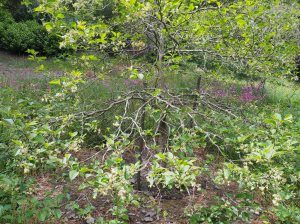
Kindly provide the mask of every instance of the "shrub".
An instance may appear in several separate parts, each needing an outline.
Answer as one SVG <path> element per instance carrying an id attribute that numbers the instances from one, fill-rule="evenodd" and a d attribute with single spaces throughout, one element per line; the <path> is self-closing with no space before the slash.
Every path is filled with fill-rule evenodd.
<path id="1" fill-rule="evenodd" d="M 3 42 L 2 38 L 3 40 L 3 35 L 5 31 L 4 23 L 0 22 L 0 48 L 3 48 L 2 44 L 3 46 L 2 42 L 3 44 Z"/>
<path id="2" fill-rule="evenodd" d="M 0 9 L 0 48 L 4 48 L 3 40 L 5 33 L 6 28 L 12 23 L 14 22 L 14 21 L 11 14 L 5 10 L 1 8 Z"/>
<path id="3" fill-rule="evenodd" d="M 36 44 L 35 40 L 35 36 L 31 29 L 33 28 L 31 27 L 27 26 L 31 24 L 27 23 L 12 23 L 12 24 L 8 26 L 5 32 L 3 39 L 3 47 L 8 50 L 20 53 L 25 51 L 29 48 L 31 48 Z M 30 25 L 34 25 L 33 23 Z"/>
<path id="4" fill-rule="evenodd" d="M 26 21 L 25 24 L 29 27 L 30 31 L 34 34 L 35 43 L 32 45 L 28 46 L 26 50 L 30 48 L 43 53 L 44 54 L 49 55 L 53 55 L 58 53 L 62 51 L 59 48 L 59 43 L 60 39 L 57 35 L 53 33 L 49 34 L 43 26 L 34 21 Z"/>
<path id="5" fill-rule="evenodd" d="M 1 23 L 13 23 L 14 21 L 14 20 L 11 14 L 7 11 L 1 8 L 0 9 L 0 19 Z"/>
<path id="6" fill-rule="evenodd" d="M 43 46 L 42 53 L 46 54 L 47 55 L 56 55 L 60 53 L 62 53 L 66 51 L 66 49 L 63 50 L 59 48 L 59 42 L 61 41 L 60 37 L 56 34 L 55 33 L 51 33 L 47 35 L 45 39 L 45 44 Z"/>
<path id="7" fill-rule="evenodd" d="M 226 224 L 239 222 L 243 221 L 243 223 L 248 223 L 256 211 L 256 214 L 259 210 L 256 204 L 252 202 L 252 195 L 240 194 L 237 198 L 241 199 L 238 204 L 233 202 L 233 201 L 230 197 L 224 198 L 220 198 L 216 197 L 216 202 L 208 207 L 198 207 L 190 217 L 189 223 L 194 224 L 204 223 L 207 224 Z"/>
<path id="8" fill-rule="evenodd" d="M 52 55 L 60 52 L 59 45 L 59 37 L 53 34 L 48 34 L 45 28 L 41 25 L 35 21 L 28 21 L 24 22 L 15 23 L 15 22 L 9 24 L 7 23 L 0 23 L 0 33 L 1 43 L 0 48 L 17 53 L 24 53 L 28 49 L 33 49 L 47 55 Z"/>
<path id="9" fill-rule="evenodd" d="M 15 22 L 14 18 L 10 12 L 0 7 L 0 49 L 2 49 L 17 53 L 24 53 L 28 49 L 33 49 L 45 55 L 52 55 L 60 53 L 59 44 L 60 38 L 55 34 L 48 34 L 45 28 L 40 24 L 34 20 L 30 20 L 21 22 Z"/>

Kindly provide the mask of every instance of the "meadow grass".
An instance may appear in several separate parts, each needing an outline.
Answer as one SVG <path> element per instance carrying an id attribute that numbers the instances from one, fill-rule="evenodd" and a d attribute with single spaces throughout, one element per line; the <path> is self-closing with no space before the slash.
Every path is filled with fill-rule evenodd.
<path id="1" fill-rule="evenodd" d="M 299 110 L 300 108 L 300 84 L 286 81 L 288 80 L 281 79 L 281 82 L 273 83 L 275 82 L 267 82 L 266 88 L 268 96 L 268 100 L 273 103 L 286 104 L 290 106 L 294 106 L 298 107 Z"/>
<path id="2" fill-rule="evenodd" d="M 0 52 L 0 86 L 4 87 L 11 86 L 17 86 L 19 90 L 27 92 L 31 90 L 38 91 L 39 88 L 44 91 L 47 87 L 47 82 L 57 73 L 64 73 L 73 69 L 71 61 L 62 60 L 57 58 L 51 58 L 43 61 L 45 68 L 45 72 L 39 73 L 35 73 L 35 68 L 40 64 L 35 61 L 30 61 L 27 56 L 17 56 L 2 52 Z M 120 59 L 116 58 L 111 60 L 103 60 L 97 63 L 97 70 L 95 71 L 96 76 L 89 79 L 80 89 L 80 95 L 83 105 L 87 106 L 89 104 L 95 105 L 109 99 L 114 97 L 121 92 L 138 88 L 142 88 L 142 81 L 132 82 L 126 74 L 126 66 L 128 66 L 129 62 L 120 63 Z M 239 92 L 244 86 L 249 85 L 249 80 L 234 78 L 225 79 L 213 77 L 208 74 L 202 73 L 192 64 L 185 69 L 181 69 L 176 73 L 166 73 L 166 80 L 168 84 L 165 88 L 173 90 L 188 89 L 196 89 L 198 77 L 202 76 L 200 89 L 212 89 L 213 91 L 228 90 L 229 86 L 234 86 Z M 283 78 L 278 78 L 274 79 L 270 79 L 266 82 L 265 89 L 266 95 L 265 100 L 268 104 L 287 107 L 288 110 L 293 110 L 300 113 L 300 84 L 288 80 Z M 82 70 L 85 75 L 92 71 Z M 97 77 L 100 73 L 103 77 Z"/>

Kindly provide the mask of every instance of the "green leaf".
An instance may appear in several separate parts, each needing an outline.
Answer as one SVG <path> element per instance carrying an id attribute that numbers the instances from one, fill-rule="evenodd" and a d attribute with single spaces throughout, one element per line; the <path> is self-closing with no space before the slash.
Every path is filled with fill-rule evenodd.
<path id="1" fill-rule="evenodd" d="M 8 123 L 8 124 L 13 125 L 14 123 L 13 119 L 2 119 Z"/>
<path id="2" fill-rule="evenodd" d="M 227 181 L 230 175 L 230 171 L 228 169 L 224 169 L 224 171 L 223 169 L 224 177 Z"/>
<path id="3" fill-rule="evenodd" d="M 147 180 L 149 183 L 149 187 L 153 187 L 154 183 L 154 179 L 153 176 L 149 176 L 148 175 Z"/>
<path id="4" fill-rule="evenodd" d="M 45 23 L 44 26 L 45 27 L 47 31 L 51 31 L 53 27 L 52 28 L 52 24 L 48 23 Z"/>
<path id="5" fill-rule="evenodd" d="M 289 114 L 290 115 L 285 116 L 284 121 L 291 123 L 293 120 L 293 115 Z"/>
<path id="6" fill-rule="evenodd" d="M 44 210 L 39 211 L 38 216 L 39 221 L 44 222 L 46 219 L 48 215 L 48 211 L 46 209 L 42 209 Z"/>
<path id="7" fill-rule="evenodd" d="M 242 28 L 246 25 L 246 21 L 242 19 L 238 19 L 237 22 L 238 26 L 241 28 Z"/>
<path id="8" fill-rule="evenodd" d="M 60 217 L 61 219 L 62 213 L 60 209 L 56 209 L 53 211 L 53 216 L 54 214 L 55 218 L 59 219 Z"/>
<path id="9" fill-rule="evenodd" d="M 42 12 L 44 9 L 42 5 L 39 6 L 34 9 L 35 12 Z"/>
<path id="10" fill-rule="evenodd" d="M 58 13 L 56 16 L 56 18 L 61 19 L 65 18 L 65 17 L 62 13 Z"/>
<path id="11" fill-rule="evenodd" d="M 282 121 L 282 117 L 281 114 L 276 113 L 273 115 L 273 119 L 277 120 L 278 121 Z"/>
<path id="12" fill-rule="evenodd" d="M 86 167 L 82 167 L 80 170 L 81 174 L 82 173 L 92 172 L 94 170 Z"/>
<path id="13" fill-rule="evenodd" d="M 265 149 L 264 152 L 266 159 L 269 160 L 276 154 L 276 151 L 272 145 L 271 145 Z"/>
<path id="14" fill-rule="evenodd" d="M 71 170 L 69 173 L 69 177 L 71 181 L 73 180 L 78 176 L 79 172 L 75 170 Z"/>
<path id="15" fill-rule="evenodd" d="M 156 97 L 161 94 L 161 89 L 155 89 L 153 93 L 152 92 L 152 96 Z"/>
<path id="16" fill-rule="evenodd" d="M 81 190 L 86 189 L 89 185 L 85 183 L 81 183 L 78 189 Z"/>
<path id="17" fill-rule="evenodd" d="M 144 75 L 141 73 L 140 73 L 137 75 L 140 80 L 143 80 L 144 79 Z"/>
<path id="18" fill-rule="evenodd" d="M 49 81 L 51 82 L 48 84 L 53 85 L 61 85 L 61 83 L 60 79 L 56 79 L 56 80 Z"/>
<path id="19" fill-rule="evenodd" d="M 75 138 L 73 137 L 77 136 L 78 132 L 70 132 L 69 134 L 71 138 Z"/>
<path id="20" fill-rule="evenodd" d="M 168 171 L 164 173 L 165 179 L 165 185 L 169 185 L 170 183 L 173 179 L 174 174 L 172 172 Z"/>

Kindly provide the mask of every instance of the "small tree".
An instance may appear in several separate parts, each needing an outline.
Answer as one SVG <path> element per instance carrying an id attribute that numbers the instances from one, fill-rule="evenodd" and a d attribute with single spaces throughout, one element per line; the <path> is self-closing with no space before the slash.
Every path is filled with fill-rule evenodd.
<path id="1" fill-rule="evenodd" d="M 206 73 L 224 77 L 237 74 L 253 77 L 266 77 L 284 74 L 293 68 L 293 59 L 298 50 L 297 39 L 297 11 L 300 5 L 295 2 L 288 4 L 278 1 L 260 1 L 256 0 L 234 1 L 152 0 L 112 0 L 108 1 L 96 0 L 79 0 L 75 1 L 63 0 L 41 0 L 35 11 L 44 16 L 44 24 L 48 31 L 60 33 L 62 38 L 61 47 L 69 47 L 81 52 L 79 63 L 96 61 L 96 53 L 105 54 L 109 52 L 126 56 L 131 52 L 150 52 L 152 56 L 144 68 L 137 60 L 132 60 L 128 70 L 131 78 L 143 80 L 144 88 L 134 91 L 128 91 L 109 102 L 109 107 L 95 111 L 85 111 L 80 113 L 85 118 L 112 112 L 116 117 L 113 134 L 106 138 L 106 149 L 112 152 L 113 164 L 110 159 L 101 171 L 90 172 L 96 177 L 94 182 L 89 181 L 95 189 L 95 196 L 99 192 L 107 194 L 108 189 L 117 191 L 112 193 L 123 206 L 130 201 L 130 197 L 124 197 L 123 191 L 130 191 L 131 187 L 124 188 L 116 183 L 129 184 L 126 174 L 129 170 L 137 173 L 137 186 L 141 188 L 141 170 L 147 170 L 149 160 L 153 162 L 147 178 L 151 186 L 182 186 L 188 191 L 190 186 L 195 186 L 197 172 L 192 160 L 179 159 L 177 153 L 184 146 L 169 143 L 183 141 L 185 145 L 193 141 L 193 136 L 203 134 L 204 139 L 200 144 L 210 143 L 216 146 L 209 133 L 200 128 L 200 123 L 208 122 L 209 116 L 203 115 L 198 106 L 198 101 L 211 110 L 224 112 L 230 116 L 237 117 L 231 111 L 214 101 L 210 103 L 210 97 L 199 92 L 200 80 L 198 78 L 197 91 L 189 90 L 168 89 L 168 76 L 180 72 L 179 67 L 195 55 L 201 59 L 197 67 Z M 122 166 L 123 162 L 120 158 L 126 149 L 136 144 L 138 138 L 138 162 L 130 166 Z M 80 72 L 73 72 L 71 77 L 77 79 L 75 85 L 79 84 Z M 116 115 L 116 105 L 122 105 L 122 112 Z M 109 181 L 111 176 L 109 169 L 113 172 L 114 183 Z M 79 171 L 72 171 L 72 177 L 76 177 Z M 188 151 L 185 147 L 181 153 L 188 155 Z M 97 183 L 101 179 L 106 179 L 105 183 Z M 104 15 L 106 10 L 110 11 L 109 16 Z M 151 155 L 143 159 L 144 154 Z M 85 168 L 84 173 L 90 171 Z"/>

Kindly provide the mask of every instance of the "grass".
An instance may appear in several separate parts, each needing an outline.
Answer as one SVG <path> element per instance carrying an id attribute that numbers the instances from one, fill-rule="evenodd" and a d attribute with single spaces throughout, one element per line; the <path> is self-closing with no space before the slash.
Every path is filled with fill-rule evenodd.
<path id="1" fill-rule="evenodd" d="M 39 63 L 35 61 L 29 60 L 27 55 L 17 55 L 1 51 L 0 52 L 0 66 L 11 67 L 9 68 L 20 69 L 35 69 L 39 64 Z M 60 60 L 57 58 L 48 58 L 44 61 L 43 62 L 43 66 L 44 64 L 45 68 L 51 71 L 65 71 L 72 68 L 72 66 L 71 62 L 64 60 Z"/>
<path id="2" fill-rule="evenodd" d="M 97 69 L 93 71 L 85 70 L 81 70 L 86 74 L 92 73 L 92 77 L 83 85 L 80 92 L 80 97 L 82 102 L 82 106 L 87 109 L 91 106 L 102 105 L 105 100 L 109 99 L 118 94 L 129 89 L 141 88 L 142 82 L 135 84 L 128 80 L 127 68 L 131 62 L 124 58 L 120 59 L 116 58 L 111 60 L 102 60 L 96 65 Z M 50 76 L 45 72 L 35 73 L 34 69 L 38 66 L 37 62 L 28 60 L 27 56 L 18 56 L 9 54 L 4 52 L 0 52 L 0 86 L 4 87 L 9 86 L 16 87 L 20 90 L 28 92 L 31 90 L 36 91 L 40 88 L 46 90 L 50 79 L 53 73 L 63 73 L 72 70 L 72 61 L 60 60 L 56 58 L 50 58 L 43 62 L 47 71 L 50 71 Z M 201 88 L 216 91 L 223 90 L 227 91 L 230 86 L 234 86 L 239 91 L 246 85 L 250 85 L 248 80 L 229 78 L 215 83 L 215 77 L 210 77 L 209 75 L 201 73 L 194 64 L 184 69 L 176 73 L 168 73 L 165 80 L 170 84 L 165 88 L 172 89 L 195 89 L 197 84 L 197 80 L 200 75 L 202 76 L 201 84 Z M 268 104 L 272 108 L 285 109 L 285 111 L 300 115 L 300 84 L 288 80 L 283 78 L 274 78 L 268 80 L 265 87 L 266 95 L 264 102 Z M 232 98 L 227 99 L 232 103 Z M 238 99 L 239 96 L 233 96 Z"/>
<path id="3" fill-rule="evenodd" d="M 129 88 L 134 88 L 134 85 L 130 85 L 126 84 L 126 73 L 123 77 L 124 70 L 126 72 L 125 68 L 129 65 L 128 61 L 120 65 L 120 60 L 115 59 L 108 61 L 104 60 L 97 64 L 98 70 L 95 75 L 110 73 L 102 79 L 93 79 L 93 81 L 86 84 L 82 89 L 81 97 L 91 100 L 96 101 L 109 98 L 112 94 L 123 91 Z M 51 77 L 44 76 L 39 77 L 40 73 L 36 74 L 34 70 L 39 64 L 35 61 L 30 61 L 27 56 L 18 56 L 3 52 L 0 52 L 0 84 L 3 86 L 15 85 L 16 82 L 21 81 L 22 83 L 22 88 L 30 88 L 31 84 L 35 89 L 35 83 L 42 83 L 43 86 Z M 298 111 L 300 110 L 300 85 L 282 78 L 280 79 L 270 79 L 266 84 L 267 102 L 274 105 L 278 104 L 292 107 Z M 204 88 L 210 88 L 215 84 L 211 82 L 210 77 L 205 77 L 205 74 L 198 72 L 195 66 L 181 71 L 176 74 L 168 74 L 166 78 L 168 83 L 171 84 L 166 88 L 175 89 L 195 89 L 197 84 L 197 79 L 200 74 L 203 78 L 201 84 Z M 50 58 L 43 62 L 47 72 L 66 72 L 72 70 L 72 62 L 58 59 L 56 58 Z M 247 85 L 247 81 L 238 79 L 228 79 L 220 82 L 222 86 L 214 86 L 214 88 L 226 88 L 231 84 L 235 85 L 239 89 L 243 86 Z M 115 69 L 109 71 L 104 67 L 107 65 L 115 67 Z M 82 71 L 85 73 L 94 73 L 91 71 Z"/>
<path id="4" fill-rule="evenodd" d="M 268 82 L 266 86 L 269 101 L 276 104 L 287 104 L 290 106 L 296 106 L 299 111 L 300 107 L 300 84 L 293 83 L 283 79 L 280 79 L 281 82 L 273 83 L 275 82 Z"/>

